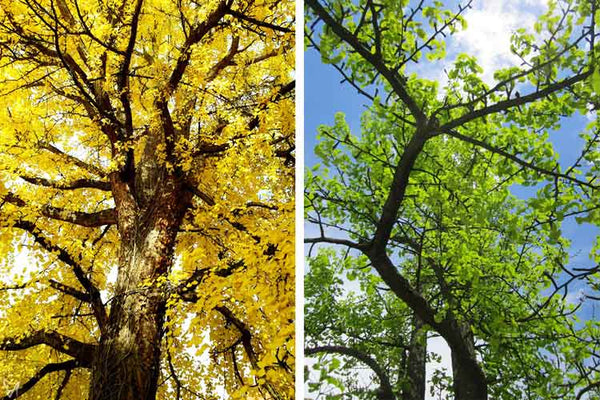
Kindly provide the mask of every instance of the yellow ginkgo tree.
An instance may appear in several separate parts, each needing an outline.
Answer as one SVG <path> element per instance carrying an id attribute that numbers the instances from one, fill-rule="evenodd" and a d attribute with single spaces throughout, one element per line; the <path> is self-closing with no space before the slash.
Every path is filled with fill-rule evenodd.
<path id="1" fill-rule="evenodd" d="M 117 400 L 253 398 L 284 399 L 293 398 L 294 352 L 294 33 L 294 3 L 285 0 L 0 0 L 0 351 L 0 398 Z"/>

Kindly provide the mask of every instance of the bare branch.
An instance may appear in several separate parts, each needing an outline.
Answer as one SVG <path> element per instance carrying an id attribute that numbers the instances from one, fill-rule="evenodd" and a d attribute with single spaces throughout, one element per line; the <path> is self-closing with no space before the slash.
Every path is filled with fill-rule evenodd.
<path id="1" fill-rule="evenodd" d="M 446 129 L 443 131 L 450 136 L 485 149 L 495 154 L 497 154 L 514 162 L 524 167 L 544 175 L 567 180 L 582 186 L 588 187 L 594 189 L 598 188 L 598 186 L 594 185 L 590 182 L 583 181 L 572 176 L 539 167 L 532 162 L 525 161 L 516 156 L 482 141 L 468 136 L 463 135 L 455 130 Z"/>
<path id="2" fill-rule="evenodd" d="M 361 250 L 365 250 L 368 246 L 364 244 L 362 244 L 348 240 L 344 239 L 333 238 L 324 236 L 319 237 L 311 238 L 304 238 L 304 243 L 309 244 L 324 243 L 335 244 L 345 246 L 352 248 Z"/>
<path id="3" fill-rule="evenodd" d="M 133 124 L 130 95 L 129 86 L 129 68 L 131 63 L 131 59 L 134 51 L 137 34 L 139 19 L 141 12 L 143 0 L 137 0 L 131 23 L 131 30 L 127 48 L 125 52 L 124 57 L 119 74 L 117 83 L 119 90 L 121 103 L 123 107 L 125 115 L 125 128 L 128 136 L 133 135 Z"/>
<path id="4" fill-rule="evenodd" d="M 208 75 L 206 81 L 209 82 L 215 79 L 222 70 L 228 66 L 233 65 L 233 58 L 238 52 L 239 41 L 239 37 L 235 36 L 237 37 L 233 37 L 231 46 L 227 54 L 210 70 Z"/>
<path id="5" fill-rule="evenodd" d="M 51 279 L 49 281 L 51 287 L 63 293 L 73 297 L 83 302 L 91 303 L 91 298 L 89 294 L 80 291 L 76 289 L 55 280 Z"/>
<path id="6" fill-rule="evenodd" d="M 289 33 L 293 32 L 293 29 L 277 25 L 256 19 L 248 16 L 235 10 L 228 9 L 226 13 L 233 16 L 238 19 L 252 24 L 261 27 L 285 33 Z M 290 24 L 293 26 L 293 23 Z"/>
<path id="7" fill-rule="evenodd" d="M 55 146 L 51 144 L 41 144 L 40 148 L 48 151 L 63 158 L 66 161 L 75 165 L 80 168 L 92 173 L 93 174 L 102 177 L 106 176 L 106 172 L 100 168 L 91 164 L 85 162 L 70 154 L 66 153 Z"/>
<path id="8" fill-rule="evenodd" d="M 551 94 L 572 86 L 576 83 L 580 82 L 586 79 L 592 74 L 593 70 L 590 69 L 585 72 L 575 75 L 550 85 L 542 89 L 526 95 L 505 100 L 483 108 L 472 111 L 447 123 L 440 127 L 438 133 L 446 132 L 476 119 L 522 105 L 527 104 L 548 96 Z"/>

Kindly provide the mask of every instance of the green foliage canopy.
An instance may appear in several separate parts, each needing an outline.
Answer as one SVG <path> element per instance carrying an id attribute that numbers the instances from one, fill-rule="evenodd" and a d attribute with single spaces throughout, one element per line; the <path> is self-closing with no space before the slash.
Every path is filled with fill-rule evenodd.
<path id="1" fill-rule="evenodd" d="M 414 326 L 411 317 L 421 322 L 426 335 L 442 335 L 452 351 L 453 376 L 436 381 L 458 399 L 506 399 L 593 398 L 600 384 L 598 351 L 600 327 L 596 321 L 578 321 L 576 305 L 565 297 L 576 284 L 587 284 L 590 294 L 598 290 L 600 251 L 598 240 L 590 255 L 591 265 L 577 269 L 569 268 L 569 242 L 560 227 L 569 218 L 596 225 L 600 222 L 597 178 L 600 166 L 599 128 L 595 118 L 581 133 L 581 154 L 572 165 L 563 165 L 548 135 L 579 115 L 596 112 L 599 96 L 596 1 L 549 1 L 548 10 L 531 30 L 519 29 L 513 35 L 511 51 L 522 60 L 522 65 L 494 71 L 494 83 L 485 82 L 475 57 L 461 53 L 446 69 L 447 81 L 443 83 L 422 78 L 417 67 L 444 59 L 450 34 L 466 27 L 463 15 L 472 3 L 450 8 L 437 2 L 308 0 L 307 45 L 319 50 L 323 61 L 334 66 L 348 83 L 370 102 L 363 116 L 359 135 L 351 131 L 341 114 L 336 115 L 334 126 L 320 126 L 316 154 L 323 162 L 306 172 L 306 217 L 321 233 L 305 242 L 319 245 L 306 280 L 307 354 L 320 355 L 320 382 L 311 382 L 316 390 L 326 381 L 340 389 L 327 394 L 331 398 L 408 398 L 406 348 L 397 344 L 409 342 Z M 372 390 L 358 389 L 356 375 L 346 372 L 358 364 L 369 366 L 381 386 Z M 537 193 L 526 200 L 511 193 L 513 184 L 534 187 Z M 354 291 L 348 282 L 356 278 L 361 282 Z M 341 252 L 330 250 L 332 246 L 341 246 Z"/>

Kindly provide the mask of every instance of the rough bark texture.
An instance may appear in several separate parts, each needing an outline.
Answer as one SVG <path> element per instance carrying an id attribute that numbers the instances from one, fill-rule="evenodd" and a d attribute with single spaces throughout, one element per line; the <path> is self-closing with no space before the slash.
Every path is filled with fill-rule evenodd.
<path id="1" fill-rule="evenodd" d="M 455 350 L 450 346 L 452 350 L 453 386 L 456 400 L 486 400 L 488 396 L 486 378 L 482 369 L 475 356 L 474 341 L 470 328 L 466 323 L 458 323 L 457 324 L 466 347 L 460 350 Z"/>
<path id="2" fill-rule="evenodd" d="M 426 334 L 422 329 L 424 324 L 418 317 L 413 316 L 413 329 L 408 350 L 407 365 L 406 371 L 407 385 L 402 394 L 402 400 L 425 400 L 426 378 L 426 364 L 427 342 Z"/>
<path id="3" fill-rule="evenodd" d="M 89 399 L 94 400 L 153 400 L 156 395 L 160 364 L 160 345 L 163 329 L 166 297 L 164 289 L 158 288 L 153 284 L 159 276 L 166 273 L 172 263 L 173 253 L 177 232 L 191 199 L 177 178 L 164 172 L 156 173 L 156 165 L 148 163 L 140 165 L 152 170 L 138 175 L 139 179 L 136 188 L 134 175 L 125 176 L 115 173 L 111 178 L 118 217 L 118 227 L 121 239 L 121 245 L 115 295 L 112 301 L 106 331 L 102 336 L 92 364 L 92 375 Z"/>

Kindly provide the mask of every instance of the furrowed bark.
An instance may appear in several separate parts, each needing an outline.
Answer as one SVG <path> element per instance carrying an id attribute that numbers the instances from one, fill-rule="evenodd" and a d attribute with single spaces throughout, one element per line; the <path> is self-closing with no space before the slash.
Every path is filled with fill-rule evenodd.
<path id="1" fill-rule="evenodd" d="M 165 142 L 168 160 L 173 161 L 173 146 L 177 133 L 166 103 L 179 84 L 191 57 L 192 47 L 214 28 L 225 14 L 226 3 L 222 2 L 209 16 L 206 21 L 195 27 L 187 39 L 166 86 L 154 104 L 161 116 L 162 133 L 158 134 L 149 132 L 145 133 L 146 142 L 139 160 L 134 160 L 133 154 L 128 154 L 126 165 L 122 171 L 111 173 L 110 180 L 117 213 L 116 220 L 121 242 L 119 254 L 119 270 L 105 335 L 102 336 L 92 369 L 89 396 L 90 400 L 154 400 L 157 392 L 161 356 L 160 352 L 167 298 L 157 279 L 168 272 L 172 264 L 176 237 L 185 213 L 190 206 L 193 193 L 187 189 L 180 171 L 169 172 L 156 161 L 156 149 L 159 143 Z M 132 31 L 120 82 L 124 95 L 121 99 L 123 105 L 128 108 L 126 71 L 136 34 Z M 127 118 L 126 129 L 131 130 L 131 120 Z M 136 9 L 137 15 L 142 7 L 139 0 Z"/>
<path id="2" fill-rule="evenodd" d="M 412 286 L 408 280 L 399 273 L 393 263 L 386 254 L 372 252 L 367 254 L 373 266 L 384 281 L 397 296 L 406 303 L 423 322 L 429 325 L 445 339 L 451 349 L 454 367 L 459 381 L 455 382 L 456 400 L 487 400 L 487 385 L 485 375 L 475 356 L 472 333 L 467 323 L 457 321 L 455 317 L 450 314 L 441 321 L 436 321 L 436 312 L 422 295 Z"/>
<path id="3" fill-rule="evenodd" d="M 154 400 L 157 390 L 161 356 L 160 349 L 164 320 L 166 297 L 162 289 L 155 284 L 158 277 L 166 273 L 171 266 L 176 236 L 184 214 L 191 201 L 192 194 L 185 190 L 182 183 L 176 177 L 168 176 L 159 185 L 153 201 L 143 208 L 138 208 L 135 199 L 127 190 L 128 186 L 114 179 L 117 208 L 124 210 L 118 219 L 121 244 L 117 282 L 106 331 L 102 338 L 93 364 L 89 399 L 94 400 Z"/>

